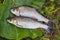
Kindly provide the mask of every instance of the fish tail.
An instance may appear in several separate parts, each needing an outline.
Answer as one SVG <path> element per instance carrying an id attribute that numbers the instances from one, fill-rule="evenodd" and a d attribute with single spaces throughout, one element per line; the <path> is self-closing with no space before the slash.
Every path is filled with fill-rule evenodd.
<path id="1" fill-rule="evenodd" d="M 53 34 L 54 30 L 53 26 L 53 22 L 51 21 L 49 21 L 47 25 L 49 26 L 48 29 L 49 33 L 52 34 Z"/>

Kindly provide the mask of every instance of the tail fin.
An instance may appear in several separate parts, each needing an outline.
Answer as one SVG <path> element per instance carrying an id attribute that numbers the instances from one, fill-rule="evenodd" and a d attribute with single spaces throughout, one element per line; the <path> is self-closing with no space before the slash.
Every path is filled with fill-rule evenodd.
<path id="1" fill-rule="evenodd" d="M 50 26 L 48 28 L 49 34 L 53 34 L 54 30 L 53 26 L 53 22 L 51 21 L 49 21 L 47 25 Z"/>

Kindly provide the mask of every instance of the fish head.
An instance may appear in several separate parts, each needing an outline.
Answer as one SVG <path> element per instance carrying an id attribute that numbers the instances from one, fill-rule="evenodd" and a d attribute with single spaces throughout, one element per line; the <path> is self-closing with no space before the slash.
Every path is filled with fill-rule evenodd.
<path id="1" fill-rule="evenodd" d="M 14 24 L 16 24 L 16 19 L 11 17 L 9 18 L 7 18 L 7 22 Z"/>
<path id="2" fill-rule="evenodd" d="M 11 8 L 10 12 L 11 10 L 11 14 L 12 13 L 16 15 L 17 16 L 21 16 L 19 15 L 20 11 L 19 8 L 15 7 L 17 8 Z"/>

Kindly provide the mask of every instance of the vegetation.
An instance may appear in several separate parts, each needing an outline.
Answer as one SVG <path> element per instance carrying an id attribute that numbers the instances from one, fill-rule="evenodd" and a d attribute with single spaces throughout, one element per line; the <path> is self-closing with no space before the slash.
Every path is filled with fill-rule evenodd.
<path id="1" fill-rule="evenodd" d="M 11 40 L 20 40 L 26 37 L 27 37 L 28 40 L 28 36 L 29 37 L 35 40 L 50 40 L 48 39 L 55 40 L 60 40 L 60 31 L 59 33 L 60 29 L 60 0 L 0 0 L 0 36 L 4 37 Z M 18 28 L 14 25 L 13 24 L 9 24 L 6 20 L 6 18 L 11 17 L 16 15 L 13 15 L 10 11 L 11 8 L 14 7 L 22 6 L 23 5 L 30 6 L 36 8 L 40 13 L 41 14 L 47 18 L 53 21 L 54 25 L 55 32 L 52 38 L 52 35 L 50 38 L 50 35 L 46 34 L 42 37 L 41 38 L 42 34 L 43 36 L 44 30 L 38 30 L 40 31 L 36 30 L 31 30 Z"/>

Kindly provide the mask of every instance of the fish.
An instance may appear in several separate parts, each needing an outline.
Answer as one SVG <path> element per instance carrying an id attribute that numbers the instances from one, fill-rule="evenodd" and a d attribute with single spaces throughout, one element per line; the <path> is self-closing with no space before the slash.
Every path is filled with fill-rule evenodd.
<path id="1" fill-rule="evenodd" d="M 16 15 L 17 16 L 21 16 L 33 18 L 39 20 L 37 21 L 41 21 L 47 23 L 49 23 L 47 22 L 51 21 L 43 16 L 38 12 L 37 11 L 35 8 L 24 6 L 20 6 L 22 7 L 11 8 L 10 12 L 11 10 L 11 14 L 12 13 Z"/>
<path id="2" fill-rule="evenodd" d="M 7 22 L 8 22 L 20 28 L 30 29 L 34 29 L 41 28 L 47 30 L 45 31 L 51 32 L 52 30 L 50 29 L 54 29 L 53 28 L 45 24 L 41 23 L 38 21 L 34 19 L 26 17 L 22 17 L 21 15 L 21 17 L 17 16 L 15 17 L 13 17 L 7 18 Z"/>

